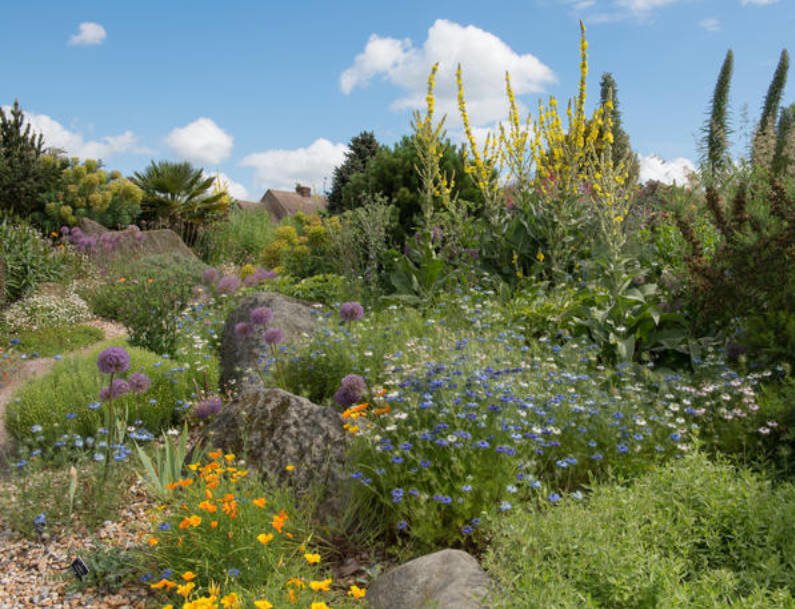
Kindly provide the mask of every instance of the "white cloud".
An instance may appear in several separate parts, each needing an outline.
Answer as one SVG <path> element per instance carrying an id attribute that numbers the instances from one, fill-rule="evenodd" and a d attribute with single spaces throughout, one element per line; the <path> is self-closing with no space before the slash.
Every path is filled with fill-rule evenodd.
<path id="1" fill-rule="evenodd" d="M 107 33 L 103 26 L 94 22 L 84 22 L 79 24 L 79 32 L 69 37 L 68 45 L 99 45 L 105 40 Z"/>
<path id="2" fill-rule="evenodd" d="M 699 22 L 699 26 L 705 30 L 709 32 L 714 32 L 719 31 L 721 26 L 720 22 L 717 18 L 712 17 L 703 19 Z"/>
<path id="3" fill-rule="evenodd" d="M 640 15 L 648 13 L 654 9 L 666 6 L 677 2 L 680 0 L 617 0 L 615 5 L 629 10 L 634 13 Z"/>
<path id="4" fill-rule="evenodd" d="M 25 111 L 25 121 L 30 124 L 33 132 L 43 134 L 45 148 L 55 148 L 63 151 L 70 156 L 75 156 L 85 159 L 89 158 L 106 160 L 114 154 L 127 152 L 140 153 L 148 153 L 152 151 L 137 144 L 137 138 L 133 132 L 129 130 L 117 135 L 107 136 L 94 140 L 86 140 L 81 133 L 69 130 L 60 123 L 48 115 L 32 113 Z M 3 106 L 4 112 L 9 113 L 10 106 Z"/>
<path id="5" fill-rule="evenodd" d="M 320 137 L 307 147 L 289 150 L 274 149 L 248 155 L 241 161 L 243 166 L 254 168 L 254 179 L 257 186 L 262 188 L 293 189 L 297 182 L 311 186 L 318 190 L 322 189 L 324 178 L 331 178 L 334 167 L 342 163 L 347 146 L 341 143 L 334 143 Z"/>
<path id="6" fill-rule="evenodd" d="M 780 0 L 741 0 L 741 4 L 744 6 L 753 5 L 762 6 L 766 6 L 774 4 Z"/>
<path id="7" fill-rule="evenodd" d="M 687 183 L 687 177 L 696 170 L 694 163 L 689 159 L 682 157 L 678 157 L 667 161 L 656 155 L 641 156 L 639 157 L 640 167 L 640 182 L 643 183 L 649 180 L 655 180 L 667 184 L 676 183 L 682 185 Z"/>
<path id="8" fill-rule="evenodd" d="M 185 126 L 173 129 L 165 139 L 165 143 L 182 159 L 198 163 L 217 164 L 230 156 L 234 139 L 209 118 L 201 117 Z"/>
<path id="9" fill-rule="evenodd" d="M 545 86 L 556 81 L 553 71 L 532 54 L 518 54 L 498 37 L 475 26 L 464 26 L 439 18 L 430 28 L 422 47 L 415 47 L 411 41 L 371 35 L 362 53 L 357 55 L 352 65 L 343 72 L 340 78 L 340 87 L 345 95 L 379 75 L 405 92 L 404 96 L 396 100 L 391 106 L 396 109 L 424 107 L 428 73 L 435 62 L 439 63 L 435 92 L 438 111 L 453 118 L 457 115 L 455 72 L 457 64 L 462 64 L 468 111 L 474 124 L 482 124 L 498 120 L 506 115 L 506 102 L 504 92 L 504 77 L 506 70 L 510 73 L 513 88 L 517 95 L 542 92 Z"/>
<path id="10" fill-rule="evenodd" d="M 248 200 L 249 196 L 248 190 L 241 184 L 232 180 L 223 172 L 210 172 L 204 171 L 203 174 L 208 177 L 212 176 L 219 180 L 222 186 L 225 186 L 228 193 L 236 199 Z"/>

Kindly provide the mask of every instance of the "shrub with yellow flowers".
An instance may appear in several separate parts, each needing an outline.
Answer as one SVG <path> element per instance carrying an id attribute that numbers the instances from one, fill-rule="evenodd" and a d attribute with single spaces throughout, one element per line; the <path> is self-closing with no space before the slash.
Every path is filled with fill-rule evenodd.
<path id="1" fill-rule="evenodd" d="M 339 230 L 339 220 L 334 218 L 324 222 L 318 215 L 299 212 L 284 221 L 274 232 L 274 239 L 263 249 L 261 261 L 268 267 L 300 279 L 320 274 L 339 271 L 340 265 L 331 253 L 332 245 L 330 233 Z"/>
<path id="2" fill-rule="evenodd" d="M 334 588 L 334 582 L 326 574 L 320 554 L 308 547 L 309 539 L 303 517 L 292 506 L 286 493 L 271 488 L 242 467 L 236 456 L 216 450 L 209 453 L 206 460 L 188 465 L 188 476 L 169 485 L 172 496 L 155 514 L 152 532 L 144 542 L 151 573 L 148 585 L 163 594 L 173 607 L 185 609 L 249 608 L 266 609 L 277 606 L 319 607 L 335 598 L 362 598 L 365 592 L 360 589 Z"/>

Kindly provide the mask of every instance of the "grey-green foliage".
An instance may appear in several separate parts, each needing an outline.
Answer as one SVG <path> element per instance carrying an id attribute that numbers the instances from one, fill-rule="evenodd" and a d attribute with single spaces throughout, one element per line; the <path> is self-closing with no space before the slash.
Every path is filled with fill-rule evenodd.
<path id="1" fill-rule="evenodd" d="M 788 175 L 795 178 L 795 129 L 792 128 L 795 124 L 795 103 L 790 105 L 781 109 L 777 128 L 776 139 L 776 146 L 772 166 L 774 175 Z"/>
<path id="2" fill-rule="evenodd" d="M 592 495 L 581 503 L 568 499 L 540 511 L 518 512 L 498 523 L 486 564 L 503 589 L 500 607 L 575 609 L 586 608 L 634 609 L 681 607 L 711 609 L 734 607 L 767 609 L 795 607 L 795 526 L 795 487 L 789 483 L 776 487 L 748 471 L 714 464 L 697 454 L 652 472 L 630 487 L 603 485 L 596 487 Z"/>
<path id="3" fill-rule="evenodd" d="M 273 240 L 274 224 L 269 213 L 264 208 L 246 209 L 239 208 L 231 211 L 225 218 L 202 228 L 194 245 L 194 249 L 206 263 L 213 265 L 231 263 L 242 265 L 249 263 L 257 263 L 265 246 Z"/>
<path id="4" fill-rule="evenodd" d="M 781 53 L 779 61 L 770 84 L 764 101 L 759 123 L 755 132 L 752 150 L 752 164 L 762 167 L 769 167 L 774 158 L 776 146 L 776 127 L 781 101 L 786 83 L 789 64 L 789 55 L 785 48 Z"/>
<path id="5" fill-rule="evenodd" d="M 719 172 L 727 166 L 729 160 L 728 141 L 730 130 L 728 119 L 729 95 L 733 66 L 733 51 L 728 49 L 718 77 L 710 106 L 710 115 L 704 129 L 705 137 L 703 144 L 707 171 L 713 175 Z"/>

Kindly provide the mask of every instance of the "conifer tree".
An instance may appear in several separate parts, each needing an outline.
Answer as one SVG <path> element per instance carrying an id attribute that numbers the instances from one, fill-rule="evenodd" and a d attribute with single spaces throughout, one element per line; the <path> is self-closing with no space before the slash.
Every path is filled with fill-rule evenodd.
<path id="1" fill-rule="evenodd" d="M 608 100 L 612 100 L 613 108 L 612 112 L 613 154 L 614 163 L 623 162 L 629 166 L 628 183 L 635 183 L 639 175 L 639 162 L 637 156 L 632 150 L 629 136 L 623 128 L 618 96 L 618 88 L 615 80 L 610 72 L 605 72 L 602 76 L 600 83 L 600 104 L 603 108 L 607 104 Z"/>
<path id="2" fill-rule="evenodd" d="M 343 191 L 345 186 L 355 174 L 364 172 L 372 158 L 376 155 L 380 147 L 372 131 L 363 131 L 350 140 L 343 163 L 334 170 L 331 190 L 328 195 L 327 209 L 330 213 L 339 213 L 344 211 Z"/>

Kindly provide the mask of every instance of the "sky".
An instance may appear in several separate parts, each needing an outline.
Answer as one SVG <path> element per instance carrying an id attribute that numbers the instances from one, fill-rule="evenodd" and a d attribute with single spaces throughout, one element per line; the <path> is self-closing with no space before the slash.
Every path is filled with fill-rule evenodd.
<path id="1" fill-rule="evenodd" d="M 503 81 L 507 69 L 522 108 L 535 110 L 539 98 L 567 99 L 577 94 L 579 20 L 585 22 L 589 44 L 589 109 L 598 101 L 600 75 L 609 70 L 617 82 L 624 126 L 641 161 L 642 179 L 681 180 L 698 161 L 700 135 L 719 68 L 729 47 L 736 55 L 731 97 L 735 150 L 742 153 L 782 49 L 791 44 L 795 30 L 795 0 L 491 0 L 487 2 L 398 0 L 273 1 L 141 0 L 123 2 L 28 0 L 4 5 L 0 22 L 0 107 L 18 100 L 34 129 L 43 133 L 47 144 L 82 158 L 97 158 L 128 175 L 144 169 L 151 160 L 185 160 L 223 177 L 235 197 L 257 201 L 268 188 L 292 189 L 298 181 L 322 193 L 330 188 L 333 168 L 342 162 L 348 141 L 363 130 L 373 131 L 381 144 L 393 144 L 409 132 L 412 112 L 422 106 L 428 71 L 438 61 L 437 102 L 440 112 L 448 112 L 447 133 L 456 142 L 463 140 L 455 103 L 455 66 L 461 63 L 470 116 L 479 133 L 494 126 L 507 115 Z M 783 96 L 786 104 L 795 102 L 792 85 Z"/>

